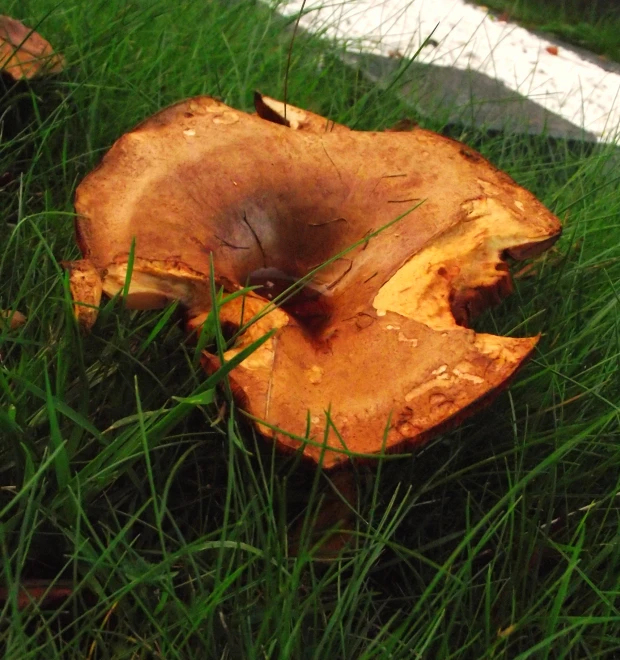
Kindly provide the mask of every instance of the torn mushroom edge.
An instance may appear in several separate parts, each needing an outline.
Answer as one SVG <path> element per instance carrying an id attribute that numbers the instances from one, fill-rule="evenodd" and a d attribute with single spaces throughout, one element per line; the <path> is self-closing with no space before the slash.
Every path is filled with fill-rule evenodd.
<path id="1" fill-rule="evenodd" d="M 525 354 L 508 378 L 499 385 L 488 391 L 446 419 L 421 433 L 410 438 L 406 437 L 375 454 L 350 454 L 333 447 L 325 447 L 322 462 L 317 461 L 314 455 L 308 455 L 303 451 L 307 444 L 307 439 L 287 434 L 284 430 L 265 425 L 256 417 L 245 412 L 242 405 L 238 406 L 247 424 L 252 428 L 260 432 L 256 435 L 268 447 L 278 442 L 279 435 L 295 440 L 300 443 L 298 447 L 293 447 L 288 444 L 278 444 L 278 450 L 284 455 L 298 457 L 303 465 L 318 467 L 330 473 L 349 468 L 353 465 L 369 465 L 374 464 L 383 457 L 407 454 L 422 447 L 438 435 L 447 433 L 458 427 L 467 419 L 484 409 L 509 388 L 521 369 L 532 357 L 541 336 L 541 334 L 529 338 L 532 343 L 530 350 Z M 210 375 L 221 366 L 216 355 L 209 354 L 203 358 L 202 365 Z M 243 402 L 247 400 L 246 394 L 240 387 L 235 385 L 233 375 L 231 385 L 233 395 Z M 393 427 L 386 424 L 388 433 Z M 317 443 L 313 442 L 313 446 L 319 449 Z"/>
<path id="2" fill-rule="evenodd" d="M 510 376 L 494 388 L 439 424 L 412 438 L 405 438 L 386 449 L 386 454 L 400 454 L 405 447 L 418 448 L 440 433 L 444 433 L 460 425 L 462 421 L 482 409 L 509 387 L 521 368 L 531 357 L 540 338 L 540 334 L 530 338 L 532 342 L 531 348 L 514 369 Z M 559 231 L 547 239 L 532 242 L 504 250 L 504 254 L 500 255 L 498 261 L 506 262 L 506 257 L 521 261 L 537 256 L 549 248 L 559 239 L 562 229 L 560 225 Z M 254 98 L 257 113 L 263 120 L 289 127 L 293 130 L 300 130 L 282 116 L 283 103 L 256 92 Z M 351 462 L 363 463 L 376 461 L 381 455 L 356 457 L 327 448 L 324 457 L 332 459 L 318 466 L 330 471 L 345 467 Z M 287 109 L 294 113 L 300 113 L 302 120 L 308 117 L 314 129 L 318 127 L 317 120 L 325 127 L 322 132 L 328 132 L 335 129 L 349 131 L 349 127 L 333 122 L 319 115 L 286 104 Z M 267 443 L 276 442 L 279 431 L 266 427 L 257 420 L 247 417 L 254 425 L 261 429 L 260 433 Z M 303 453 L 303 442 L 298 449 L 285 445 L 281 446 L 283 453 L 301 455 L 303 461 L 316 466 L 317 462 L 314 458 Z M 89 262 L 85 241 L 76 218 L 75 223 L 76 240 L 84 258 L 79 261 Z M 510 183 L 518 185 L 510 176 L 495 166 L 477 152 L 469 150 L 476 159 L 485 162 Z M 216 356 L 210 355 L 203 365 L 211 370 L 216 368 L 219 361 Z M 207 278 L 201 274 L 194 273 L 204 286 Z M 148 118 L 134 127 L 134 131 L 146 124 L 152 118 Z M 439 135 L 442 139 L 462 145 L 458 140 Z M 75 262 L 64 262 L 63 266 L 70 271 Z M 171 105 L 168 109 L 186 102 L 191 98 Z M 95 322 L 94 318 L 85 328 L 89 330 Z M 245 395 L 241 390 L 236 393 L 242 400 Z M 539 205 L 540 203 L 532 193 L 526 191 Z M 191 301 L 182 301 L 186 307 L 191 307 Z M 103 164 L 103 160 L 91 173 L 96 172 Z M 191 270 L 175 261 L 175 265 Z M 426 130 L 413 126 L 414 130 Z M 202 309 L 201 314 L 209 311 Z M 74 301 L 77 305 L 81 301 Z"/>

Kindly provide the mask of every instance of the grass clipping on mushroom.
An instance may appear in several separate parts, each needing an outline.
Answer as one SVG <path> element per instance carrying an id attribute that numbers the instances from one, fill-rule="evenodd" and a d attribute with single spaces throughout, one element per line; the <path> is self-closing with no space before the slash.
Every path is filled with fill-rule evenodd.
<path id="1" fill-rule="evenodd" d="M 255 427 L 285 450 L 302 450 L 306 458 L 332 468 L 355 454 L 404 451 L 469 415 L 504 387 L 534 349 L 539 337 L 510 338 L 478 333 L 467 327 L 471 317 L 511 292 L 511 277 L 504 259 L 533 257 L 551 246 L 561 233 L 560 221 L 531 194 L 467 146 L 418 127 L 408 132 L 356 132 L 316 115 L 257 94 L 254 116 L 234 109 L 210 97 L 193 98 L 163 110 L 120 138 L 76 191 L 77 239 L 84 259 L 68 265 L 77 318 L 86 329 L 94 324 L 101 296 L 126 292 L 126 305 L 141 309 L 161 307 L 177 299 L 185 307 L 190 328 L 199 325 L 211 308 L 210 263 L 214 266 L 216 286 L 231 292 L 259 282 L 261 288 L 222 307 L 219 321 L 237 327 L 263 313 L 224 355 L 225 361 L 271 329 L 275 334 L 231 372 L 229 379 L 238 404 L 258 421 Z M 315 271 L 309 285 L 286 305 L 274 306 L 270 301 L 283 284 L 298 281 Z M 208 371 L 219 367 L 219 358 L 206 352 L 203 362 Z M 133 244 L 132 277 L 127 291 L 125 282 Z"/>

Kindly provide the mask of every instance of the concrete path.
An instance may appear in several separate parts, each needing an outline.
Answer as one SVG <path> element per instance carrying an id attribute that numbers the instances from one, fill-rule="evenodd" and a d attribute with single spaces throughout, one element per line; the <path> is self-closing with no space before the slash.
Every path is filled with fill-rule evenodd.
<path id="1" fill-rule="evenodd" d="M 379 82 L 387 80 L 401 59 L 419 52 L 411 68 L 403 92 L 422 114 L 444 112 L 448 122 L 482 125 L 490 129 L 538 133 L 544 131 L 551 136 L 606 142 L 617 142 L 620 129 L 620 67 L 580 50 L 530 32 L 514 24 L 499 21 L 485 10 L 460 0 L 324 0 L 307 0 L 300 25 L 305 29 L 345 43 L 348 62 L 361 66 L 365 73 Z M 289 0 L 277 8 L 288 15 L 299 14 L 303 0 Z"/>

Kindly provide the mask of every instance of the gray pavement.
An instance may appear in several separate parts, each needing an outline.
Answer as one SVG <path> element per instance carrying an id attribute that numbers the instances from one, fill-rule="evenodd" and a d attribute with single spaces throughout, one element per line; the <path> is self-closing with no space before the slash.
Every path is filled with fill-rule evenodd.
<path id="1" fill-rule="evenodd" d="M 472 70 L 462 70 L 414 62 L 406 63 L 406 70 L 399 81 L 399 94 L 418 116 L 436 119 L 447 125 L 459 125 L 491 131 L 539 135 L 568 140 L 596 142 L 595 135 L 586 131 L 539 105 L 535 101 L 512 90 L 499 81 Z M 404 64 L 400 59 L 364 54 L 348 54 L 344 56 L 345 63 L 362 71 L 373 83 L 388 85 Z"/>

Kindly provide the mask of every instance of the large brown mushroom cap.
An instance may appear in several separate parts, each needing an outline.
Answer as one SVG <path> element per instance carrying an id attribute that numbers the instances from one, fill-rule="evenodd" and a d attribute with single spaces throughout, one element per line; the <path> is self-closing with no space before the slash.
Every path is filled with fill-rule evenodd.
<path id="1" fill-rule="evenodd" d="M 232 372 L 229 380 L 242 407 L 259 421 L 257 428 L 286 448 L 297 449 L 305 436 L 304 455 L 329 467 L 346 460 L 349 453 L 376 454 L 382 450 L 397 451 L 419 442 L 465 416 L 501 389 L 533 350 L 538 338 L 515 339 L 476 333 L 466 327 L 470 317 L 510 291 L 511 279 L 503 259 L 529 257 L 549 247 L 560 236 L 560 222 L 532 195 L 465 145 L 419 128 L 406 133 L 349 131 L 289 105 L 295 123 L 282 117 L 282 107 L 275 101 L 259 96 L 256 115 L 247 115 L 209 97 L 197 97 L 163 110 L 120 139 L 78 189 L 76 200 L 78 241 L 85 260 L 73 265 L 71 281 L 79 318 L 88 326 L 94 321 L 92 305 L 98 304 L 98 277 L 107 296 L 123 289 L 130 247 L 135 238 L 135 257 L 127 303 L 136 308 L 152 308 L 180 299 L 197 325 L 210 308 L 209 273 L 211 255 L 218 284 L 231 291 L 261 280 L 263 297 L 253 294 L 223 307 L 220 320 L 238 326 L 269 305 L 268 287 L 300 279 L 325 262 L 301 297 L 262 316 L 226 355 L 227 359 L 273 327 L 276 334 Z M 216 356 L 205 355 L 206 368 L 218 368 Z M 334 426 L 325 434 L 327 414 Z M 79 301 L 91 304 L 81 314 Z"/>
<path id="2" fill-rule="evenodd" d="M 0 70 L 15 80 L 30 79 L 38 76 L 59 73 L 63 70 L 64 62 L 63 57 L 55 53 L 49 42 L 36 32 L 19 21 L 4 15 L 0 15 Z"/>

